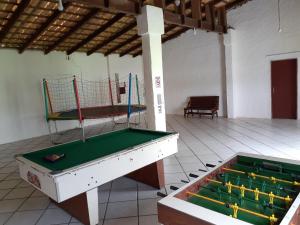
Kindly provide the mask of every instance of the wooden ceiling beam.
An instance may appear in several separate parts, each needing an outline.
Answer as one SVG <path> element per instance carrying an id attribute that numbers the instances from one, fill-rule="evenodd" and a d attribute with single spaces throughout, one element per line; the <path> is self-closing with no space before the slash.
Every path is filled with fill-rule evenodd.
<path id="1" fill-rule="evenodd" d="M 140 43 L 138 43 L 136 44 L 120 53 L 119 56 L 122 57 L 125 55 L 126 55 L 133 51 L 142 46 L 142 44 Z"/>
<path id="2" fill-rule="evenodd" d="M 89 51 L 87 53 L 88 56 L 92 54 L 106 45 L 113 41 L 127 32 L 137 26 L 137 22 L 135 21 L 134 21 L 123 28 L 117 32 L 115 33 L 107 39 L 102 42 Z"/>
<path id="3" fill-rule="evenodd" d="M 230 10 L 234 8 L 242 5 L 248 2 L 248 1 L 252 1 L 250 0 L 238 0 L 231 2 L 227 4 L 226 4 L 225 8 L 227 9 L 225 10 Z"/>
<path id="4" fill-rule="evenodd" d="M 180 0 L 181 4 L 177 7 L 176 5 L 176 12 L 174 12 L 164 9 L 171 4 L 175 4 L 174 1 L 168 0 L 154 0 L 154 5 L 163 9 L 164 15 L 164 19 L 167 24 L 172 24 L 184 27 L 193 28 L 198 28 L 206 30 L 215 31 L 213 23 L 214 15 L 213 10 L 214 12 L 214 6 L 224 0 L 212 0 L 204 5 L 205 11 L 209 13 L 208 18 L 204 23 L 204 29 L 201 25 L 197 19 L 190 15 L 186 15 L 185 10 L 189 8 L 194 11 L 195 4 L 192 4 L 192 1 L 185 2 L 185 0 Z M 107 10 L 115 12 L 122 12 L 128 14 L 135 15 L 139 14 L 142 4 L 141 0 L 133 1 L 128 0 L 124 0 L 120 1 L 121 0 L 67 0 L 69 1 L 76 2 L 88 5 L 91 7 L 96 7 Z M 209 24 L 205 22 L 208 20 Z"/>
<path id="5" fill-rule="evenodd" d="M 52 45 L 47 48 L 44 52 L 46 54 L 47 54 L 53 50 L 59 45 L 63 42 L 70 36 L 77 31 L 87 22 L 96 15 L 99 11 L 99 9 L 92 9 L 89 13 L 82 18 L 76 25 L 63 35 Z"/>
<path id="6" fill-rule="evenodd" d="M 133 58 L 137 57 L 137 56 L 142 54 L 142 50 L 140 50 L 131 56 L 135 57 Z"/>
<path id="7" fill-rule="evenodd" d="M 138 43 L 136 44 L 120 53 L 119 56 L 121 57 L 127 54 L 128 54 L 133 51 L 137 49 L 142 46 L 142 43 Z M 176 27 L 175 25 L 171 25 L 165 29 L 165 33 L 166 33 L 175 28 Z"/>
<path id="8" fill-rule="evenodd" d="M 3 40 L 7 33 L 8 33 L 15 23 L 20 17 L 25 10 L 28 5 L 29 5 L 30 1 L 31 0 L 22 0 L 15 11 L 9 19 L 5 25 L 0 32 L 0 43 Z"/>
<path id="9" fill-rule="evenodd" d="M 162 38 L 162 43 L 166 43 L 165 42 L 177 37 L 188 30 L 189 30 L 189 28 L 183 27 L 183 28 L 179 30 L 168 36 Z"/>
<path id="10" fill-rule="evenodd" d="M 38 37 L 52 25 L 54 21 L 58 19 L 59 17 L 64 11 L 62 11 L 56 10 L 46 21 L 46 22 L 42 24 L 40 28 L 38 29 L 37 30 L 24 44 L 18 49 L 19 53 L 23 53 Z M 69 6 L 70 6 L 70 3 L 67 3 L 64 6 L 66 11 Z"/>
<path id="11" fill-rule="evenodd" d="M 174 33 L 169 36 L 162 38 L 162 43 L 166 43 L 165 42 L 175 38 L 177 37 L 188 30 L 190 29 L 185 27 L 181 29 Z M 134 54 L 133 53 L 133 57 L 135 57 L 142 54 L 142 50 L 139 51 Z"/>
<path id="12" fill-rule="evenodd" d="M 107 22 L 102 26 L 98 29 L 96 30 L 92 33 L 85 39 L 80 42 L 76 45 L 67 51 L 67 55 L 69 55 L 71 54 L 80 48 L 85 45 L 96 37 L 103 32 L 108 28 L 121 19 L 126 15 L 123 13 L 117 13 L 112 19 Z"/>
<path id="13" fill-rule="evenodd" d="M 112 12 L 123 13 L 132 15 L 136 15 L 139 14 L 141 5 L 139 4 L 142 3 L 138 0 L 137 2 L 125 0 L 119 1 L 121 0 L 67 0 L 70 2 L 75 2 L 87 5 L 91 7 L 96 8 L 112 11 Z"/>
<path id="14" fill-rule="evenodd" d="M 114 47 L 108 50 L 104 55 L 106 56 L 125 46 L 130 43 L 140 38 L 141 37 L 137 34 L 134 35 L 130 38 L 120 43 Z"/>

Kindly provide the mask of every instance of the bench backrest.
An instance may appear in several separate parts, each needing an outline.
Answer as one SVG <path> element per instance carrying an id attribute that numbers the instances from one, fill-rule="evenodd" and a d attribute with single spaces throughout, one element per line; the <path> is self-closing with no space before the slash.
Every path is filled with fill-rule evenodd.
<path id="1" fill-rule="evenodd" d="M 219 96 L 191 96 L 190 99 L 188 107 L 197 109 L 208 110 L 214 109 L 217 110 L 219 109 Z"/>

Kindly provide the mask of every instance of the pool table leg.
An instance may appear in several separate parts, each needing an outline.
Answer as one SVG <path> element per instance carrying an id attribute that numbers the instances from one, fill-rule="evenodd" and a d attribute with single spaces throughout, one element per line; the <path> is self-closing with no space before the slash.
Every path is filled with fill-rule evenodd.
<path id="1" fill-rule="evenodd" d="M 67 200 L 60 203 L 56 203 L 58 206 L 66 211 L 81 222 L 86 225 L 95 225 L 99 223 L 98 201 L 98 188 L 94 188 L 94 189 L 88 191 L 72 198 Z"/>
<path id="2" fill-rule="evenodd" d="M 160 160 L 156 162 L 144 167 L 129 174 L 126 176 L 137 181 L 144 183 L 153 187 L 159 189 L 165 186 L 164 168 L 163 164 L 163 160 Z"/>

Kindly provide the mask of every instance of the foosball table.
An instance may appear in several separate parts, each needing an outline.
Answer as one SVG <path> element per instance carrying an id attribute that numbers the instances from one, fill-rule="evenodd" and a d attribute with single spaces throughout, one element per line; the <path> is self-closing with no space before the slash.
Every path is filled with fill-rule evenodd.
<path id="1" fill-rule="evenodd" d="M 215 167 L 209 172 L 202 175 L 175 191 L 158 202 L 158 212 L 159 222 L 165 225 L 200 225 L 217 224 L 232 225 L 230 224 L 241 225 L 251 224 L 258 225 L 300 225 L 300 161 L 243 153 L 239 153 L 226 161 Z"/>

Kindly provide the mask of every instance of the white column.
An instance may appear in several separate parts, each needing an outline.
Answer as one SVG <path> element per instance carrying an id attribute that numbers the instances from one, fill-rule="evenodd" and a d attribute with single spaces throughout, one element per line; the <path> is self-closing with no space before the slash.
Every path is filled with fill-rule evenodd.
<path id="1" fill-rule="evenodd" d="M 162 51 L 161 36 L 164 32 L 164 24 L 163 13 L 162 9 L 154 6 L 147 5 L 142 8 L 142 12 L 137 18 L 138 30 L 138 34 L 142 36 L 143 61 L 144 73 L 144 81 L 146 93 L 147 114 L 147 118 L 148 124 L 150 129 L 165 131 L 166 129 L 165 103 L 164 96 L 163 72 L 162 59 Z"/>
<path id="2" fill-rule="evenodd" d="M 226 81 L 227 107 L 227 114 L 228 118 L 235 118 L 234 107 L 234 89 L 233 70 L 233 58 L 232 42 L 233 30 L 228 30 L 228 33 L 224 35 L 225 55 L 226 75 Z"/>

